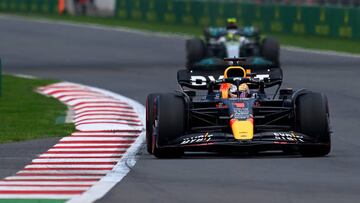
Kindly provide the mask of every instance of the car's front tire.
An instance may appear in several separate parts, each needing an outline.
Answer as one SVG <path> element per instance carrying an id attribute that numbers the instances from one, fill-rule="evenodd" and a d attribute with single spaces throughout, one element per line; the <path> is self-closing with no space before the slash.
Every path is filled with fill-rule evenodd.
<path id="1" fill-rule="evenodd" d="M 183 156 L 183 150 L 176 148 L 162 148 L 165 146 L 171 141 L 183 135 L 185 130 L 185 103 L 184 99 L 180 96 L 173 94 L 161 94 L 156 102 L 157 110 L 157 116 L 156 114 L 157 123 L 156 142 L 153 147 L 153 153 L 155 157 L 160 158 L 175 158 Z"/>
<path id="2" fill-rule="evenodd" d="M 154 111 L 156 111 L 155 101 L 160 94 L 154 93 L 147 95 L 146 106 L 146 142 L 147 150 L 149 154 L 152 154 L 153 148 L 152 150 L 153 142 L 153 129 L 154 125 L 155 117 Z"/>
<path id="3" fill-rule="evenodd" d="M 315 157 L 320 156 L 324 156 L 330 153 L 331 149 L 331 142 L 329 122 L 329 114 L 327 97 L 323 94 L 311 92 L 298 96 L 296 103 L 296 107 L 297 127 L 299 132 L 314 138 L 319 145 L 308 145 L 300 146 L 299 151 L 301 155 Z"/>

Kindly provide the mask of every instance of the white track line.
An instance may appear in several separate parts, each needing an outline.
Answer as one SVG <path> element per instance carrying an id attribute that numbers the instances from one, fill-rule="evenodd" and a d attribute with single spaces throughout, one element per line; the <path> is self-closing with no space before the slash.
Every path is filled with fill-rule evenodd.
<path id="1" fill-rule="evenodd" d="M 123 157 L 120 162 L 116 165 L 112 171 L 110 172 L 90 189 L 81 196 L 75 197 L 68 202 L 72 203 L 77 202 L 81 203 L 92 202 L 97 199 L 101 198 L 104 195 L 124 177 L 130 170 L 129 166 L 133 166 L 136 162 L 136 154 L 138 150 L 141 146 L 144 141 L 145 133 L 144 129 L 134 128 L 132 129 L 137 130 L 141 130 L 142 132 L 140 136 L 136 140 L 127 151 L 127 153 L 123 155 Z M 140 118 L 143 124 L 145 123 L 145 108 L 139 103 L 122 96 L 113 93 L 108 91 L 96 88 L 90 88 L 91 90 L 100 92 L 110 97 L 110 98 L 114 98 L 120 101 L 125 101 L 133 107 L 133 109 Z M 91 132 L 89 133 L 77 133 L 72 135 L 103 135 L 105 133 Z M 127 132 L 125 133 L 106 133 L 106 135 L 111 135 L 136 134 L 136 133 Z"/>
<path id="2" fill-rule="evenodd" d="M 70 136 L 63 138 L 49 150 L 40 155 L 15 175 L 0 180 L 0 199 L 9 198 L 64 199 L 70 199 L 69 202 L 93 202 L 104 195 L 129 172 L 128 166 L 136 163 L 136 153 L 140 148 L 144 140 L 145 109 L 141 104 L 122 96 L 100 89 L 73 83 L 63 82 L 38 89 L 39 92 L 57 98 L 71 107 L 74 111 L 74 119 L 77 131 Z"/>
<path id="3" fill-rule="evenodd" d="M 143 127 L 141 134 L 131 146 L 123 156 L 119 163 L 115 166 L 113 170 L 110 172 L 90 189 L 82 195 L 77 197 L 72 198 L 68 203 L 86 203 L 91 202 L 102 197 L 113 187 L 125 177 L 127 173 L 131 170 L 131 167 L 135 165 L 136 161 L 136 154 L 139 149 L 142 145 L 145 139 L 145 130 Z M 104 90 L 96 88 L 89 88 L 95 91 L 98 91 L 110 97 L 112 97 L 121 101 L 125 101 L 132 106 L 134 110 L 139 116 L 143 124 L 145 124 L 145 110 L 144 106 L 133 100 L 127 98 L 123 96 Z"/>

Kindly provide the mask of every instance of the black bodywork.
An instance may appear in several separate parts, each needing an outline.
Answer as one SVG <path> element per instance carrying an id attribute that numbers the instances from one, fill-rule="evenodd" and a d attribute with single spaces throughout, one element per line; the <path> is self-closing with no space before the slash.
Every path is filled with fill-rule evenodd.
<path id="1" fill-rule="evenodd" d="M 223 79 L 218 79 L 223 73 L 228 66 L 223 66 L 205 67 L 202 72 L 201 67 L 197 67 L 196 71 L 182 70 L 178 71 L 178 82 L 181 88 L 175 93 L 177 97 L 183 98 L 185 105 L 184 111 L 185 118 L 184 133 L 177 137 L 170 139 L 165 143 L 156 142 L 157 125 L 154 125 L 154 144 L 157 148 L 164 149 L 180 149 L 186 151 L 253 151 L 276 150 L 295 150 L 302 146 L 329 145 L 329 142 L 323 143 L 316 137 L 303 134 L 299 128 L 298 123 L 296 105 L 297 98 L 301 95 L 308 93 L 309 91 L 302 89 L 295 91 L 291 89 L 280 89 L 282 82 L 283 76 L 281 68 L 277 66 L 240 64 L 243 68 L 251 70 L 250 78 L 242 78 L 243 81 L 250 85 L 251 93 L 252 96 L 248 98 L 240 98 L 222 99 L 218 90 L 221 83 L 230 82 Z M 242 115 L 251 115 L 254 123 L 254 135 L 252 140 L 240 141 L 235 139 L 229 123 L 231 118 Z M 266 90 L 271 87 L 275 87 L 275 94 L 271 96 L 267 95 Z M 236 103 L 241 103 L 243 108 L 237 108 Z M 244 109 L 251 112 L 243 113 Z"/>

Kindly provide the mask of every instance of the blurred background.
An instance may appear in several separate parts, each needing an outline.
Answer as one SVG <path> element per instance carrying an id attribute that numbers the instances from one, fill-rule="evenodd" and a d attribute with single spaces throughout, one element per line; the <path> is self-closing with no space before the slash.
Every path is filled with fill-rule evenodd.
<path id="1" fill-rule="evenodd" d="M 331 5 L 350 6 L 359 6 L 359 0 L 256 0 L 256 3 L 276 3 L 291 4 L 295 4 L 300 5 L 298 4 L 307 5 Z M 249 2 L 253 2 L 251 1 L 246 1 Z"/>
<path id="2" fill-rule="evenodd" d="M 135 21 L 146 22 L 169 25 L 194 26 L 200 25 L 204 27 L 209 25 L 220 26 L 224 24 L 227 18 L 231 17 L 235 17 L 239 19 L 239 23 L 243 25 L 254 25 L 260 28 L 263 32 L 276 33 L 295 35 L 307 35 L 336 38 L 353 39 L 360 40 L 360 13 L 359 8 L 360 0 L 256 0 L 252 1 L 248 0 L 220 0 L 216 1 L 212 0 L 15 0 L 0 0 L 0 11 L 7 13 L 19 13 L 49 15 L 68 16 L 100 16 L 125 21 Z"/>

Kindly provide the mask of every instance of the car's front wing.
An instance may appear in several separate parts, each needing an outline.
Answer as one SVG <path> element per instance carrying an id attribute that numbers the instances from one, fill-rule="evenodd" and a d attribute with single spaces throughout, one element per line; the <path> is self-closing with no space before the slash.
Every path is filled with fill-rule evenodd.
<path id="1" fill-rule="evenodd" d="M 254 150 L 258 151 L 275 150 L 281 150 L 287 148 L 295 148 L 300 146 L 311 145 L 324 145 L 327 143 L 319 143 L 313 138 L 309 136 L 299 133 L 293 132 L 267 132 L 254 134 L 253 140 L 235 140 L 233 135 L 228 133 L 223 133 L 215 132 L 213 133 L 197 133 L 185 135 L 173 141 L 170 141 L 168 145 L 160 146 L 158 147 L 163 148 L 181 148 L 187 151 L 249 151 Z"/>

